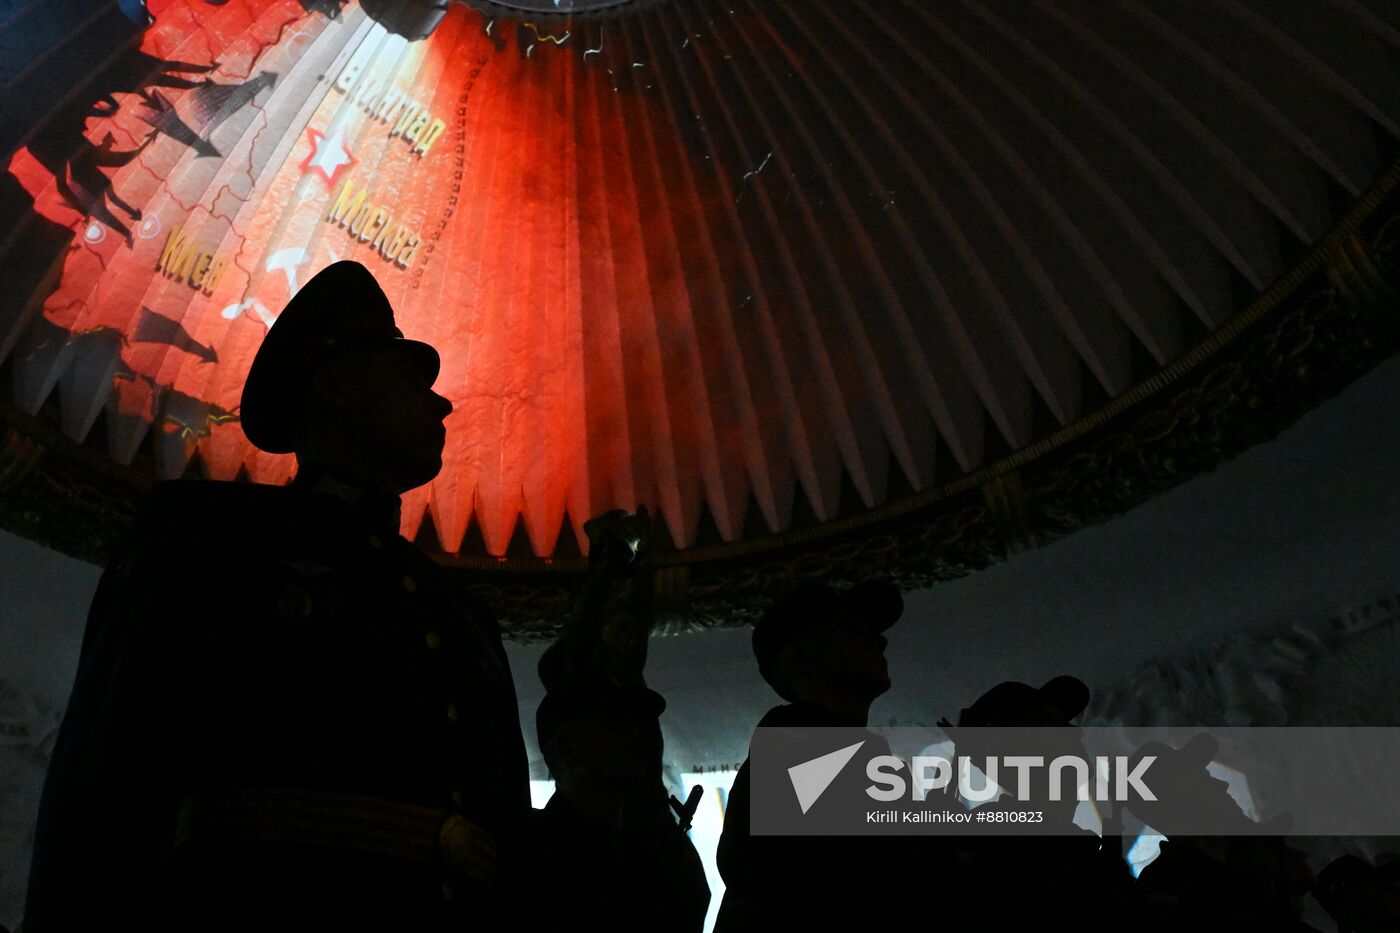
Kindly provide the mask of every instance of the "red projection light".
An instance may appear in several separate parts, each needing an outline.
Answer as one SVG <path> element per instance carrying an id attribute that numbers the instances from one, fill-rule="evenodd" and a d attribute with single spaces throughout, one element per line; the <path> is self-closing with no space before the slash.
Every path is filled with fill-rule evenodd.
<path id="1" fill-rule="evenodd" d="M 249 446 L 237 410 L 249 362 L 285 303 L 316 271 L 341 258 L 365 263 L 388 293 L 405 336 L 434 344 L 444 361 L 436 388 L 453 402 L 442 474 L 404 499 L 403 530 L 476 567 L 577 568 L 590 515 L 647 504 L 663 523 L 662 563 L 727 559 L 743 570 L 778 549 L 953 503 L 963 517 L 917 541 L 973 540 L 979 516 L 1040 493 L 987 484 L 1106 419 L 1112 406 L 1213 336 L 1334 225 L 1377 179 L 1399 132 L 1400 57 L 1388 8 L 1320 5 L 1316 12 L 1204 0 L 1185 10 L 1077 3 L 756 0 L 425 2 L 122 0 L 78 23 L 39 3 L 1 23 L 0 133 L 5 141 L 0 339 L 10 422 L 44 426 L 106 472 L 140 483 L 187 475 L 284 483 L 294 463 Z"/>

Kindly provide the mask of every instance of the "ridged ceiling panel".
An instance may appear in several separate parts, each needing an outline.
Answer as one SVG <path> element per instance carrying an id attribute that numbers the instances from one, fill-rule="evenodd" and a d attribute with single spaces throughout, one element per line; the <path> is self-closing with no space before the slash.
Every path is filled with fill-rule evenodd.
<path id="1" fill-rule="evenodd" d="M 593 513 L 647 502 L 660 511 L 677 546 L 777 532 L 929 488 L 1081 417 L 1217 329 L 1319 238 L 1376 176 L 1400 134 L 1400 7 L 1377 0 L 963 0 L 676 0 L 541 17 L 497 4 L 274 2 L 60 3 L 13 5 L 0 24 L 0 142 L 6 154 L 0 341 L 20 407 L 37 413 L 57 390 L 61 428 L 78 441 L 99 430 L 111 458 L 179 477 L 196 457 L 211 477 L 284 481 L 293 464 L 252 450 L 237 424 L 238 395 L 253 353 L 290 294 L 334 259 L 359 258 L 385 285 L 406 335 L 435 343 L 445 359 L 438 389 L 454 400 L 444 474 L 407 500 L 404 531 L 414 534 L 429 513 L 442 546 L 506 554 L 515 539 L 547 557 Z"/>

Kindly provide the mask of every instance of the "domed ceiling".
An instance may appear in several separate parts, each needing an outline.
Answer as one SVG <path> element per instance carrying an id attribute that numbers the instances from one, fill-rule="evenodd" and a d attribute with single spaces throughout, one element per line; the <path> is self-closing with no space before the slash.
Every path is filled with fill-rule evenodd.
<path id="1" fill-rule="evenodd" d="M 60 0 L 15 6 L 0 23 L 0 215 L 0 353 L 8 374 L 6 470 L 16 477 L 44 454 L 128 489 L 183 475 L 283 483 L 295 463 L 251 448 L 238 425 L 238 400 L 251 357 L 287 299 L 321 267 L 347 257 L 369 266 L 390 296 L 405 335 L 435 344 L 444 358 L 437 389 L 454 401 L 443 474 L 405 499 L 404 531 L 462 566 L 537 571 L 580 564 L 583 520 L 608 508 L 652 507 L 671 566 L 736 559 L 900 516 L 981 488 L 979 507 L 1015 521 L 1025 484 L 998 481 L 1182 377 L 1326 274 L 1319 263 L 1350 242 L 1352 267 L 1375 270 L 1400 126 L 1400 8 L 1381 0 L 1113 0 L 733 0 L 390 2 Z M 1351 359 L 1357 371 L 1391 348 L 1371 343 Z"/>

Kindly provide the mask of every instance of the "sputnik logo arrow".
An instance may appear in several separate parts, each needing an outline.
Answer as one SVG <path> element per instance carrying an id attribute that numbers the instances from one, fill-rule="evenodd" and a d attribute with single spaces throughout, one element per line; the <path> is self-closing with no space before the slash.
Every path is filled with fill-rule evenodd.
<path id="1" fill-rule="evenodd" d="M 865 742 L 861 741 L 857 743 L 789 768 L 788 772 L 804 816 L 826 790 Z"/>

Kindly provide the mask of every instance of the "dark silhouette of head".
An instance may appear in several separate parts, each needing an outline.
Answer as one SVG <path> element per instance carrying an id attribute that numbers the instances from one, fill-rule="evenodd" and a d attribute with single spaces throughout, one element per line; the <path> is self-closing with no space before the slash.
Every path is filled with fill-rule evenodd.
<path id="1" fill-rule="evenodd" d="M 1018 727 L 1025 726 L 1066 727 L 1087 708 L 1090 697 L 1089 690 L 1083 682 L 1069 675 L 1060 675 L 1037 689 L 1023 683 L 1010 681 L 1001 683 L 986 692 L 960 714 L 958 725 L 964 727 Z"/>
<path id="2" fill-rule="evenodd" d="M 603 689 L 571 694 L 547 695 L 537 711 L 537 735 L 543 758 L 559 789 L 572 796 L 579 797 L 600 792 L 606 787 L 633 792 L 639 789 L 662 787 L 662 755 L 664 744 L 658 718 L 666 703 L 660 695 L 645 689 L 625 691 Z"/>
<path id="3" fill-rule="evenodd" d="M 754 627 L 753 648 L 762 675 L 781 697 L 791 702 L 814 703 L 838 713 L 859 711 L 862 724 L 870 703 L 890 688 L 883 634 L 903 613 L 903 600 L 897 589 L 888 583 L 869 581 L 842 592 L 824 584 L 803 583 L 776 601 Z"/>
<path id="4" fill-rule="evenodd" d="M 427 344 L 402 338 L 387 298 L 367 269 L 357 263 L 343 260 L 322 270 L 296 294 L 270 329 L 253 362 L 244 389 L 240 414 L 244 432 L 255 446 L 273 453 L 295 452 L 301 470 L 316 468 L 394 495 L 430 481 L 440 471 L 445 434 L 444 422 L 452 403 L 431 389 L 441 365 L 437 352 Z"/>
<path id="5" fill-rule="evenodd" d="M 945 722 L 940 723 L 954 739 L 958 755 L 967 755 L 975 761 L 987 757 L 1038 756 L 1049 762 L 1063 756 L 1086 757 L 1081 730 L 1071 724 L 1088 706 L 1090 692 L 1083 682 L 1069 675 L 1060 675 L 1037 688 L 1021 682 L 1009 681 L 997 684 L 960 712 L 956 729 Z M 1071 824 L 1078 807 L 1077 775 L 1071 769 L 1061 770 L 1058 800 L 1037 797 L 1036 806 L 1044 811 L 1047 824 Z"/>

